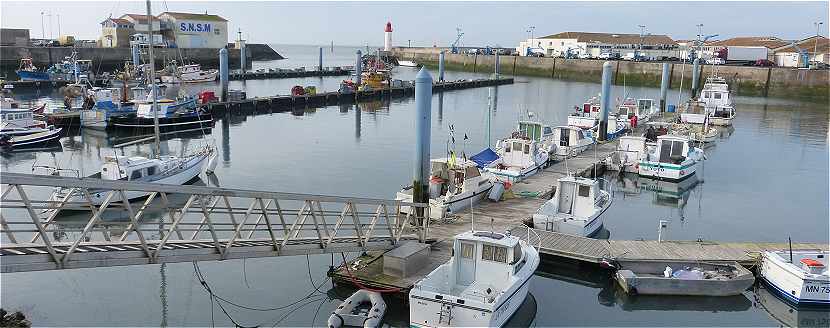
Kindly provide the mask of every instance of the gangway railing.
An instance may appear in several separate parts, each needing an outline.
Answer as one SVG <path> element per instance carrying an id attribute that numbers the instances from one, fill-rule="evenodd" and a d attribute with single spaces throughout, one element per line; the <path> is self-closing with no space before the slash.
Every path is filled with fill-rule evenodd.
<path id="1" fill-rule="evenodd" d="M 346 252 L 391 249 L 404 240 L 426 240 L 429 208 L 426 204 L 391 200 L 234 189 L 194 185 L 174 185 L 2 172 L 0 176 L 0 272 L 13 272 L 211 260 Z"/>

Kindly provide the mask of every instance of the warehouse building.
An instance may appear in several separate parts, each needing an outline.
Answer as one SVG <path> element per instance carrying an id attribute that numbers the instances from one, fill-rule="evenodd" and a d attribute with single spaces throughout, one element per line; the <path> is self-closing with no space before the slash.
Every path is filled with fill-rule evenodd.
<path id="1" fill-rule="evenodd" d="M 774 53 L 774 61 L 777 66 L 786 67 L 807 67 L 810 62 L 820 62 L 826 64 L 830 64 L 830 55 L 828 55 L 830 48 L 830 40 L 822 36 L 814 36 L 793 43 L 791 44 L 773 49 Z"/>
<path id="2" fill-rule="evenodd" d="M 678 44 L 667 35 L 654 35 L 598 33 L 588 32 L 563 32 L 556 34 L 521 41 L 517 50 L 520 55 L 543 54 L 547 56 L 575 57 L 588 56 L 595 58 L 604 53 L 614 54 L 621 57 L 639 52 L 642 56 L 653 58 L 678 57 Z"/>
<path id="3" fill-rule="evenodd" d="M 178 47 L 187 48 L 224 48 L 228 43 L 228 37 L 227 20 L 217 15 L 173 12 L 165 12 L 157 16 L 162 24 L 162 34 L 166 41 Z"/>
<path id="4" fill-rule="evenodd" d="M 228 41 L 227 20 L 217 15 L 173 12 L 165 12 L 153 18 L 153 24 L 154 38 L 147 37 L 148 25 L 148 16 L 139 14 L 125 14 L 118 18 L 108 18 L 102 22 L 102 32 L 98 42 L 103 47 L 129 47 L 133 40 L 147 45 L 151 39 L 158 46 L 163 46 L 189 48 L 221 48 L 226 46 Z"/>

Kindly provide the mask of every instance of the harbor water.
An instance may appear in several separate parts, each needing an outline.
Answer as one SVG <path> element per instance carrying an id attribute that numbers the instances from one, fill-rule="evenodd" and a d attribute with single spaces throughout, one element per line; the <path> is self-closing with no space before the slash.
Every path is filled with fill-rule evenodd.
<path id="1" fill-rule="evenodd" d="M 605 214 L 604 236 L 613 239 L 656 239 L 660 219 L 669 221 L 662 238 L 683 240 L 772 241 L 828 242 L 828 104 L 737 96 L 734 128 L 723 129 L 716 145 L 705 149 L 707 159 L 699 178 L 681 183 L 656 182 L 630 175 L 606 174 L 615 202 Z M 23 311 L 36 326 L 225 326 L 237 324 L 244 326 L 324 326 L 329 314 L 350 290 L 333 288 L 326 278 L 328 268 L 341 262 L 340 254 L 203 262 L 197 265 L 213 293 L 240 306 L 223 303 L 224 310 L 213 302 L 195 274 L 194 264 L 186 263 L 4 274 L 0 285 L 3 309 Z M 216 142 L 222 159 L 214 179 L 205 179 L 204 184 L 237 188 L 389 199 L 412 178 L 415 103 L 411 97 L 289 112 L 220 116 L 210 134 L 193 133 L 169 138 L 164 145 L 172 153 L 197 142 Z M 521 313 L 534 326 L 755 326 L 790 325 L 828 326 L 828 312 L 792 309 L 760 287 L 735 297 L 717 298 L 624 296 L 605 276 L 554 263 L 543 263 L 529 285 L 535 308 Z M 432 95 L 432 157 L 445 156 L 450 147 L 471 156 L 487 146 L 487 118 L 490 114 L 492 142 L 514 129 L 518 118 L 529 113 L 553 125 L 562 125 L 573 108 L 600 91 L 600 83 L 580 83 L 541 78 L 517 77 L 514 85 L 454 91 Z M 135 135 L 112 136 L 100 131 L 80 130 L 61 139 L 61 148 L 26 152 L 4 153 L 0 162 L 3 172 L 31 173 L 35 164 L 77 169 L 81 175 L 95 174 L 104 156 L 114 154 L 150 154 L 151 144 L 133 145 L 117 150 L 111 146 Z M 336 90 L 344 76 L 276 80 L 231 81 L 230 88 L 246 90 L 248 97 L 290 93 L 292 85 L 316 85 L 319 92 Z M 254 68 L 316 67 L 318 46 L 274 46 L 287 60 L 254 63 Z M 324 46 L 324 66 L 350 66 L 357 48 Z M 659 89 L 616 86 L 612 89 L 612 100 L 627 96 L 658 99 Z M 391 326 L 407 326 L 407 308 L 393 306 L 386 319 Z M 20 92 L 16 96 L 38 102 L 57 95 L 51 92 Z M 394 70 L 395 79 L 412 80 L 417 70 L 400 66 Z M 486 73 L 477 74 L 446 71 L 447 80 L 487 77 Z M 189 86 L 191 92 L 218 88 L 218 84 Z M 669 104 L 678 104 L 677 89 L 669 91 Z M 449 140 L 452 126 L 455 144 Z"/>

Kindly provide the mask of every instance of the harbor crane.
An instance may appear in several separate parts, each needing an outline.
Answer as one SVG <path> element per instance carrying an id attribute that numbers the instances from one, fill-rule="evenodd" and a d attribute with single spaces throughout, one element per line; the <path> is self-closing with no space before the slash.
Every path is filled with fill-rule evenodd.
<path id="1" fill-rule="evenodd" d="M 461 39 L 464 33 L 462 31 L 460 27 L 456 27 L 457 34 L 456 38 L 454 41 L 451 45 L 451 53 L 454 54 L 458 54 L 459 52 L 459 48 Z"/>

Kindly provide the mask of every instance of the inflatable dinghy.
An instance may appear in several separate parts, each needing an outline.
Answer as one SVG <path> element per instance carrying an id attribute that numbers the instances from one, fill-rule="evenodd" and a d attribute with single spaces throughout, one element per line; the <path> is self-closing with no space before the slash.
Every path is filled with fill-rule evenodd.
<path id="1" fill-rule="evenodd" d="M 333 328 L 338 328 L 346 326 L 370 328 L 371 327 L 379 327 L 386 310 L 386 305 L 380 293 L 362 289 L 357 291 L 345 300 L 332 313 L 328 320 L 328 327 Z"/>

